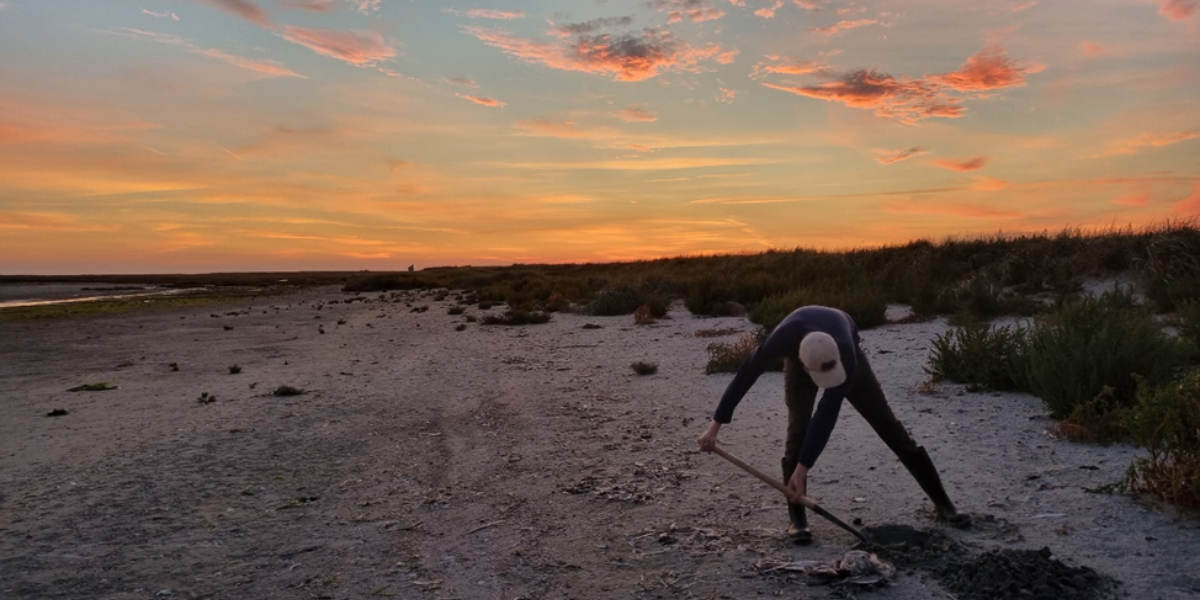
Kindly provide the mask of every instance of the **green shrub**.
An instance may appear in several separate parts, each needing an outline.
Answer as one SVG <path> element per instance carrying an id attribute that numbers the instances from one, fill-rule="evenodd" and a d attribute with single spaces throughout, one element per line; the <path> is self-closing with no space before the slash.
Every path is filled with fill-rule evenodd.
<path id="1" fill-rule="evenodd" d="M 460 315 L 465 312 L 466 306 L 460 305 L 452 305 L 448 310 L 448 315 Z"/>
<path id="2" fill-rule="evenodd" d="M 860 329 L 868 329 L 886 323 L 886 314 L 887 304 L 886 297 L 876 288 L 866 285 L 861 287 L 843 287 L 823 286 L 795 288 L 785 292 L 769 295 L 756 305 L 749 315 L 750 320 L 769 331 L 774 329 L 780 321 L 793 311 L 805 305 L 818 305 L 836 308 L 844 311 L 851 316 Z"/>
<path id="3" fill-rule="evenodd" d="M 288 385 L 281 385 L 272 392 L 272 395 L 277 396 L 294 396 L 304 394 L 305 390 Z"/>
<path id="4" fill-rule="evenodd" d="M 705 369 L 705 374 L 724 373 L 735 373 L 767 336 L 766 330 L 760 328 L 756 333 L 744 333 L 737 341 L 731 343 L 717 342 L 710 343 L 707 348 L 709 359 Z M 783 371 L 783 359 L 779 358 L 768 362 L 766 371 Z"/>
<path id="5" fill-rule="evenodd" d="M 994 328 L 986 324 L 976 324 L 950 330 L 934 339 L 928 366 L 924 370 L 935 379 L 944 379 L 979 388 L 998 390 L 1014 390 L 1020 387 L 1020 375 L 1025 353 L 1026 331 L 1019 327 L 1002 327 Z"/>
<path id="6" fill-rule="evenodd" d="M 649 362 L 640 361 L 632 363 L 631 367 L 636 374 L 640 375 L 649 375 L 657 373 L 658 369 L 658 364 Z"/>
<path id="7" fill-rule="evenodd" d="M 1147 449 L 1150 456 L 1138 459 L 1130 467 L 1127 485 L 1132 491 L 1150 494 L 1185 510 L 1200 511 L 1200 372 L 1194 371 L 1176 382 L 1156 387 L 1147 386 L 1139 390 L 1137 407 L 1130 413 L 1129 428 L 1135 443 Z"/>
<path id="8" fill-rule="evenodd" d="M 1196 229 L 1192 221 L 1181 224 L 1169 225 L 1155 235 L 1147 244 L 1144 257 L 1138 264 L 1140 273 L 1144 280 L 1147 296 L 1159 310 L 1166 312 L 1173 311 L 1179 303 L 1200 298 L 1200 230 Z"/>
<path id="9" fill-rule="evenodd" d="M 1099 297 L 1087 297 L 1065 306 L 1058 312 L 1038 317 L 1028 336 L 1022 388 L 1043 399 L 1050 409 L 1053 418 L 1061 419 L 1071 414 L 1075 407 L 1096 397 L 1107 387 L 1111 387 L 1115 404 L 1128 407 L 1133 404 L 1139 374 L 1152 386 L 1167 381 L 1178 368 L 1187 362 L 1189 349 L 1186 343 L 1164 332 L 1147 311 L 1133 305 L 1130 295 L 1120 292 L 1108 292 Z"/>
<path id="10" fill-rule="evenodd" d="M 644 304 L 641 294 L 633 286 L 623 285 L 598 292 L 587 307 L 590 314 L 598 316 L 613 316 L 631 314 L 636 311 L 638 307 Z"/>

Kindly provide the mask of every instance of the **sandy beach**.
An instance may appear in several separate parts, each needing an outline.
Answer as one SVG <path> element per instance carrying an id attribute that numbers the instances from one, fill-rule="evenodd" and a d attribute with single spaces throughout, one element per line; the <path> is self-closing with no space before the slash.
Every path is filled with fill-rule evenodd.
<path id="1" fill-rule="evenodd" d="M 809 578 L 771 565 L 838 559 L 857 541 L 831 524 L 810 516 L 816 543 L 803 548 L 786 542 L 783 497 L 718 457 L 697 452 L 695 442 L 732 375 L 704 375 L 708 345 L 756 328 L 743 318 L 696 318 L 678 306 L 656 324 L 635 326 L 632 316 L 602 317 L 557 312 L 548 324 L 507 328 L 464 321 L 502 308 L 449 315 L 452 300 L 387 294 L 349 295 L 333 287 L 212 307 L 0 325 L 0 598 L 148 599 L 153 598 L 350 599 L 388 597 L 426 599 L 858 597 L 903 600 L 958 597 L 927 567 L 901 564 L 892 586 L 869 591 L 846 585 L 808 585 Z M 955 384 L 925 385 L 930 341 L 949 326 L 939 319 L 921 323 L 895 323 L 863 332 L 865 348 L 898 417 L 929 451 L 959 509 L 975 516 L 976 527 L 960 531 L 935 522 L 929 501 L 887 448 L 848 405 L 810 480 L 810 495 L 832 513 L 868 528 L 899 524 L 946 537 L 963 561 L 984 552 L 1049 549 L 1057 560 L 1116 580 L 1116 597 L 1170 600 L 1200 598 L 1200 525 L 1125 495 L 1087 491 L 1119 481 L 1138 451 L 1125 445 L 1091 446 L 1053 439 L 1042 401 L 1024 394 L 967 391 Z M 725 448 L 777 476 L 786 419 L 780 373 L 766 374 L 721 433 Z M 658 373 L 640 377 L 629 366 L 637 360 L 658 363 Z M 118 386 L 108 391 L 68 392 L 73 387 L 99 381 Z M 285 384 L 305 391 L 292 397 L 271 394 Z"/>

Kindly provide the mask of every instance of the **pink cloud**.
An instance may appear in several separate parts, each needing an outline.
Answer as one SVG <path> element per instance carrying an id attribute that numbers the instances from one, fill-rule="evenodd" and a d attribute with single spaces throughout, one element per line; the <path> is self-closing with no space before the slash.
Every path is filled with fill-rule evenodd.
<path id="1" fill-rule="evenodd" d="M 319 54 L 338 59 L 359 66 L 366 66 L 395 57 L 395 49 L 386 44 L 381 34 L 371 31 L 340 31 L 289 26 L 285 26 L 279 29 L 279 35 L 291 42 L 307 47 Z"/>
<path id="2" fill-rule="evenodd" d="M 1014 3 L 1008 7 L 1009 12 L 1014 13 L 1019 13 L 1031 8 L 1037 4 L 1037 0 L 1026 0 L 1024 1 Z"/>
<path id="3" fill-rule="evenodd" d="M 511 11 L 491 9 L 476 8 L 467 10 L 445 9 L 449 12 L 473 18 L 477 18 L 497 20 L 513 20 L 525 18 L 525 12 L 518 10 Z"/>
<path id="4" fill-rule="evenodd" d="M 813 0 L 793 0 L 793 2 L 797 7 L 805 9 L 811 11 L 818 11 L 822 8 Z"/>
<path id="5" fill-rule="evenodd" d="M 834 35 L 842 31 L 871 25 L 878 24 L 878 21 L 873 19 L 861 19 L 857 20 L 843 20 L 833 25 L 826 27 L 810 27 L 809 31 L 822 34 L 830 35 Z"/>
<path id="6" fill-rule="evenodd" d="M 754 11 L 755 15 L 765 19 L 773 19 L 776 15 L 776 11 L 783 6 L 783 0 L 776 0 L 772 6 L 768 7 L 764 7 Z"/>
<path id="7" fill-rule="evenodd" d="M 935 166 L 960 172 L 965 172 L 978 170 L 985 166 L 988 161 L 987 156 L 982 156 L 964 160 L 941 159 L 929 162 Z"/>
<path id="8" fill-rule="evenodd" d="M 876 149 L 872 151 L 876 156 L 875 161 L 882 165 L 892 164 L 927 154 L 929 151 L 916 147 L 898 150 L 890 150 Z"/>
<path id="9" fill-rule="evenodd" d="M 514 126 L 534 136 L 542 136 L 564 138 L 576 138 L 591 137 L 592 134 L 579 128 L 577 123 L 570 121 L 554 121 L 540 117 L 538 118 L 515 121 Z"/>
<path id="10" fill-rule="evenodd" d="M 1200 183 L 1193 183 L 1192 189 L 1190 194 L 1184 198 L 1172 204 L 1172 209 L 1177 212 L 1185 216 L 1200 218 Z"/>
<path id="11" fill-rule="evenodd" d="M 1151 196 L 1151 192 L 1140 192 L 1128 194 L 1112 199 L 1110 203 L 1117 205 L 1135 207 L 1144 206 L 1149 203 Z"/>
<path id="12" fill-rule="evenodd" d="M 1170 19 L 1181 21 L 1191 19 L 1196 13 L 1198 4 L 1198 0 L 1151 0 L 1160 5 L 1158 13 Z"/>
<path id="13" fill-rule="evenodd" d="M 479 105 L 490 107 L 502 107 L 506 106 L 506 103 L 492 98 L 466 94 L 456 94 L 457 97 L 468 100 Z"/>
<path id="14" fill-rule="evenodd" d="M 1097 43 L 1085 40 L 1080 45 L 1080 51 L 1085 57 L 1092 58 L 1100 56 L 1104 53 L 1104 48 Z"/>
<path id="15" fill-rule="evenodd" d="M 270 27 L 272 24 L 270 19 L 266 12 L 253 2 L 249 0 L 194 0 L 215 7 L 221 10 L 257 24 L 264 27 Z"/>
<path id="16" fill-rule="evenodd" d="M 620 119 L 626 122 L 653 122 L 658 120 L 658 115 L 646 109 L 638 107 L 628 107 L 617 112 L 616 116 Z"/>
<path id="17" fill-rule="evenodd" d="M 984 176 L 977 176 L 974 178 L 975 182 L 972 189 L 987 191 L 1000 191 L 1009 187 L 1009 182 L 1000 179 Z"/>
<path id="18" fill-rule="evenodd" d="M 969 58 L 958 71 L 928 77 L 929 81 L 960 91 L 978 91 L 1025 86 L 1024 74 L 1037 73 L 1044 69 L 1044 65 L 1021 66 L 1008 59 L 1000 46 L 988 46 Z"/>
<path id="19" fill-rule="evenodd" d="M 533 39 L 517 37 L 503 31 L 477 27 L 467 27 L 463 29 L 487 44 L 526 61 L 561 70 L 610 75 L 617 81 L 633 82 L 646 80 L 668 71 L 700 72 L 702 62 L 711 60 L 725 65 L 737 55 L 737 50 L 726 50 L 715 44 L 697 47 L 676 39 L 668 30 L 646 29 L 640 35 L 628 34 L 592 34 L 597 30 L 618 23 L 625 24 L 625 19 L 602 19 L 579 24 L 557 27 L 554 31 L 562 40 L 559 45 Z"/>
<path id="20" fill-rule="evenodd" d="M 722 11 L 707 4 L 706 0 L 657 0 L 651 5 L 658 10 L 667 12 L 669 24 L 677 23 L 686 19 L 692 22 L 703 22 L 718 19 L 726 14 Z"/>
<path id="21" fill-rule="evenodd" d="M 719 87 L 720 94 L 717 99 L 718 102 L 729 104 L 733 103 L 736 97 L 737 93 L 736 91 L 725 87 Z"/>

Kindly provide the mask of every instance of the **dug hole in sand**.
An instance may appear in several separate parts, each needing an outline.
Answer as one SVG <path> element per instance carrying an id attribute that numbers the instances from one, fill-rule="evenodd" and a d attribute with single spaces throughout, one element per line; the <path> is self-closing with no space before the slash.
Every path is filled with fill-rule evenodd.
<path id="1" fill-rule="evenodd" d="M 853 409 L 847 408 L 810 478 L 810 495 L 824 507 L 885 541 L 893 529 L 905 544 L 870 549 L 897 567 L 890 586 L 870 590 L 842 585 L 810 585 L 806 575 L 756 565 L 836 560 L 854 548 L 853 536 L 815 517 L 809 520 L 817 541 L 803 548 L 785 541 L 786 509 L 780 494 L 695 446 L 730 375 L 703 375 L 709 342 L 730 342 L 756 326 L 737 318 L 697 318 L 678 307 L 652 325 L 635 325 L 632 318 L 556 313 L 547 324 L 517 327 L 485 326 L 467 320 L 504 309 L 447 314 L 454 301 L 425 294 L 347 294 L 328 288 L 224 306 L 80 319 L 0 324 L 0 596 L 7 599 L 60 598 L 452 599 L 862 597 L 914 600 L 937 598 L 1046 598 L 1040 574 L 1056 599 L 1106 592 L 1135 599 L 1192 600 L 1200 593 L 1197 525 L 1123 495 L 1087 492 L 1121 479 L 1136 449 L 1069 444 L 1046 436 L 1047 412 L 1040 400 L 1021 394 L 970 393 L 955 385 L 924 386 L 930 341 L 948 328 L 944 320 L 891 324 L 863 332 L 864 345 L 896 415 L 929 451 L 955 504 L 977 520 L 974 529 L 959 531 L 939 525 L 916 483 Z M 722 445 L 771 474 L 777 471 L 786 419 L 780 373 L 766 374 L 721 433 Z M 635 361 L 654 362 L 658 373 L 642 376 L 630 369 Z M 115 385 L 107 391 L 67 392 L 97 381 Z M 282 385 L 304 392 L 290 397 L 271 394 Z"/>

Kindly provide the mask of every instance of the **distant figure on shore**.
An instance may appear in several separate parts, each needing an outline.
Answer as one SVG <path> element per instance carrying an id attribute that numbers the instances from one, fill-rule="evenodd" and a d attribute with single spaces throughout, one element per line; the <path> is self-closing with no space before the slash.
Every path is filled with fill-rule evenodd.
<path id="1" fill-rule="evenodd" d="M 790 495 L 788 536 L 796 543 L 807 544 L 812 542 L 804 506 L 796 502 L 807 494 L 807 475 L 826 445 L 836 423 L 843 399 L 848 400 L 896 455 L 935 505 L 938 517 L 959 528 L 970 527 L 970 516 L 959 513 L 945 491 L 937 471 L 925 448 L 917 444 L 890 409 L 880 385 L 860 346 L 861 339 L 856 324 L 848 314 L 840 310 L 821 306 L 804 306 L 788 315 L 741 366 L 722 396 L 708 428 L 698 439 L 699 450 L 710 452 L 715 448 L 721 426 L 730 422 L 735 408 L 773 359 L 784 358 L 785 396 L 789 419 L 782 468 Z M 813 408 L 818 388 L 824 392 L 814 414 Z"/>
<path id="2" fill-rule="evenodd" d="M 413 272 L 414 270 L 415 265 L 410 265 L 407 269 L 408 272 Z"/>

